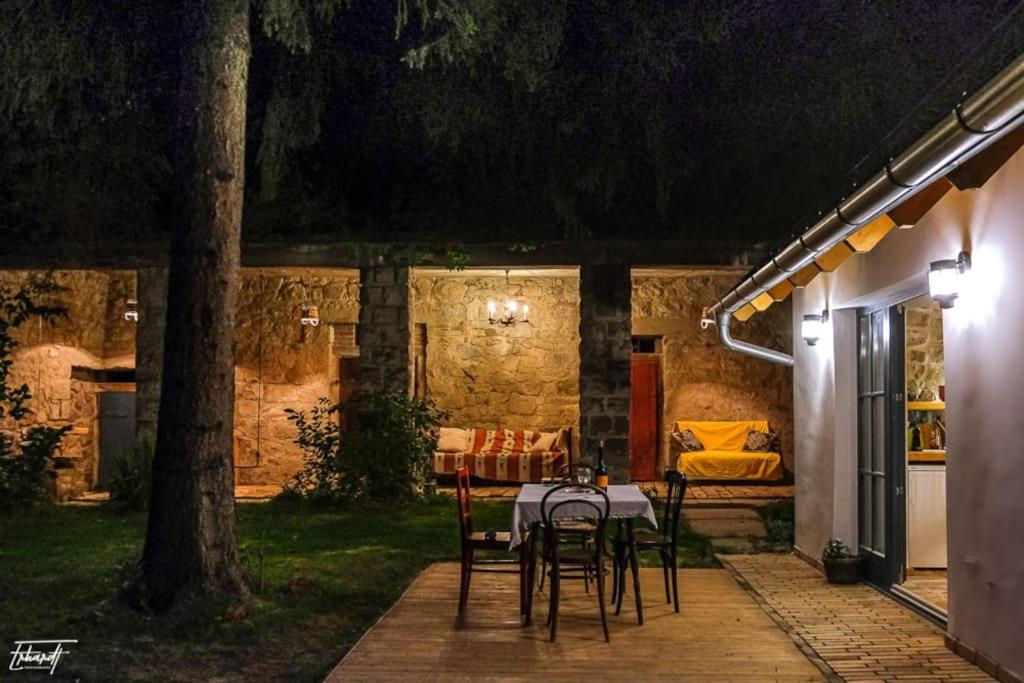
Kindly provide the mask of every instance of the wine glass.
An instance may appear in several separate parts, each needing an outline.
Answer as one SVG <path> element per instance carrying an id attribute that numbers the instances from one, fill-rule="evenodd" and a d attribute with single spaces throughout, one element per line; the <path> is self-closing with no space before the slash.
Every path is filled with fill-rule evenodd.
<path id="1" fill-rule="evenodd" d="M 581 485 L 590 485 L 592 478 L 592 469 L 588 466 L 580 466 L 577 471 L 577 483 Z"/>

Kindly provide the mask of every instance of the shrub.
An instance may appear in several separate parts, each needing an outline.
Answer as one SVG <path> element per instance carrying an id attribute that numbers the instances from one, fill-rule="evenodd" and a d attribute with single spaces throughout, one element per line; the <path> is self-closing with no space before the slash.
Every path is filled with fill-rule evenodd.
<path id="1" fill-rule="evenodd" d="M 432 476 L 431 459 L 437 440 L 432 433 L 447 416 L 446 412 L 436 408 L 431 401 L 408 396 L 404 391 L 382 390 L 358 395 L 353 403 L 354 428 L 341 435 L 337 419 L 338 407 L 324 397 L 309 412 L 287 409 L 288 419 L 295 423 L 298 433 L 297 444 L 303 449 L 304 467 L 291 483 L 288 489 L 307 498 L 349 501 L 362 500 L 385 502 L 408 500 L 422 496 L 424 486 Z"/>
<path id="2" fill-rule="evenodd" d="M 33 316 L 51 322 L 66 315 L 66 310 L 59 306 L 43 304 L 41 300 L 63 290 L 50 276 L 32 279 L 22 286 L 16 287 L 0 284 L 0 423 L 6 422 L 6 433 L 0 433 L 0 507 L 41 501 L 47 497 L 46 478 L 56 450 L 64 434 L 70 430 L 70 426 L 59 428 L 36 426 L 25 429 L 19 428 L 18 423 L 31 413 L 28 405 L 31 395 L 28 385 L 11 386 L 9 382 L 13 353 L 18 344 L 13 332 Z"/>
<path id="3" fill-rule="evenodd" d="M 146 440 L 130 451 L 123 452 L 115 458 L 113 474 L 109 483 L 111 500 L 118 509 L 129 511 L 144 510 L 148 505 L 151 490 L 154 449 L 152 442 Z"/>
<path id="4" fill-rule="evenodd" d="M 764 522 L 767 544 L 772 547 L 783 545 L 792 546 L 795 539 L 795 527 L 794 522 L 795 514 L 794 503 L 792 499 L 773 501 L 760 508 L 759 512 Z"/>

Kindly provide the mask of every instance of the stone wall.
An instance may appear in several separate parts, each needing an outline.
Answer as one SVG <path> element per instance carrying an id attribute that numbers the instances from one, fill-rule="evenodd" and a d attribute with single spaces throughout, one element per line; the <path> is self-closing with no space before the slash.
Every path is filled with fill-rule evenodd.
<path id="1" fill-rule="evenodd" d="M 906 386 L 908 400 L 937 400 L 939 396 L 939 385 L 945 385 L 942 310 L 938 303 L 925 295 L 906 303 Z"/>
<path id="2" fill-rule="evenodd" d="M 631 481 L 630 452 L 630 395 L 632 346 L 631 341 L 631 272 L 627 265 L 582 266 L 580 278 L 581 297 L 580 314 L 580 392 L 581 454 L 593 461 L 600 443 L 604 444 L 604 453 L 610 479 L 614 484 Z"/>
<path id="3" fill-rule="evenodd" d="M 10 379 L 14 385 L 27 384 L 33 396 L 29 403 L 32 413 L 19 424 L 22 429 L 33 426 L 72 427 L 60 445 L 56 485 L 56 496 L 63 501 L 92 487 L 96 473 L 98 448 L 97 393 L 103 390 L 131 390 L 131 386 L 118 385 L 114 386 L 72 378 L 72 367 L 96 370 L 133 367 L 134 325 L 123 318 L 126 293 L 134 287 L 134 276 L 128 272 L 56 271 L 53 277 L 67 291 L 53 296 L 50 302 L 67 307 L 67 317 L 55 320 L 52 324 L 33 319 L 24 324 L 15 334 L 19 344 L 15 351 Z M 17 286 L 39 273 L 0 271 L 0 282 Z M 13 421 L 0 422 L 0 428 L 12 435 Z"/>
<path id="4" fill-rule="evenodd" d="M 245 270 L 239 294 L 236 357 L 236 400 L 235 441 L 236 479 L 238 484 L 279 484 L 285 482 L 302 467 L 302 454 L 294 442 L 296 431 L 284 412 L 286 408 L 309 409 L 323 396 L 337 401 L 338 360 L 332 352 L 333 323 L 356 323 L 359 307 L 358 272 L 350 270 Z M 303 305 L 314 304 L 319 310 L 320 324 L 315 327 L 302 325 L 300 321 Z"/>
<path id="5" fill-rule="evenodd" d="M 417 271 L 412 278 L 414 322 L 427 324 L 427 395 L 452 413 L 449 425 L 461 427 L 499 427 L 544 429 L 579 425 L 578 387 L 579 363 L 579 282 L 576 274 L 513 276 L 509 279 L 511 296 L 524 298 L 531 306 L 530 323 L 505 326 L 488 323 L 487 302 L 491 297 L 501 302 L 506 294 L 505 275 Z"/>
<path id="6" fill-rule="evenodd" d="M 712 303 L 733 285 L 742 272 L 730 269 L 673 271 L 635 271 L 633 278 L 632 329 L 635 336 L 662 336 L 663 387 L 664 391 L 662 426 L 662 467 L 669 465 L 676 453 L 669 447 L 668 435 L 673 422 L 681 420 L 731 420 L 768 419 L 781 438 L 784 464 L 788 472 L 793 472 L 792 370 L 724 349 L 718 342 L 714 329 L 700 330 L 701 308 Z M 792 348 L 790 302 L 774 305 L 745 323 L 737 322 L 732 327 L 735 338 L 787 352 Z"/>

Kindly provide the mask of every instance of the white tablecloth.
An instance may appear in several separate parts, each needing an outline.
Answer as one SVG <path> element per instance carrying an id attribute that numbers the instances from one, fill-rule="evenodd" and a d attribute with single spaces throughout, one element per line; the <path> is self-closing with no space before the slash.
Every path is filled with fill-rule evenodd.
<path id="1" fill-rule="evenodd" d="M 607 490 L 610 504 L 610 518 L 622 519 L 643 517 L 657 528 L 657 521 L 650 500 L 634 485 L 610 485 Z M 510 547 L 514 547 L 522 543 L 522 532 L 526 530 L 534 523 L 542 521 L 541 502 L 544 496 L 552 487 L 539 484 L 524 484 L 515 502 Z M 589 518 L 593 516 L 593 509 L 582 504 L 575 512 L 571 504 L 558 508 L 557 519 Z M 564 490 L 553 495 L 549 502 L 549 510 L 554 501 L 580 497 L 591 500 L 603 509 L 603 501 L 599 495 L 594 494 L 588 495 Z"/>

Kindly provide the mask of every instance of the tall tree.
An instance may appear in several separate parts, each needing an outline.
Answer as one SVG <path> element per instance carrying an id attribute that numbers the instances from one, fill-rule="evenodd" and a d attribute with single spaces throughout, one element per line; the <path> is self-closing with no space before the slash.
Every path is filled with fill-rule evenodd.
<path id="1" fill-rule="evenodd" d="M 235 534 L 233 458 L 235 312 L 240 266 L 240 236 L 243 206 L 247 83 L 250 52 L 248 0 L 188 0 L 184 5 L 174 171 L 173 223 L 170 239 L 166 337 L 151 501 L 141 574 L 150 604 L 156 611 L 169 608 L 184 589 L 239 599 L 249 593 L 240 566 Z"/>

